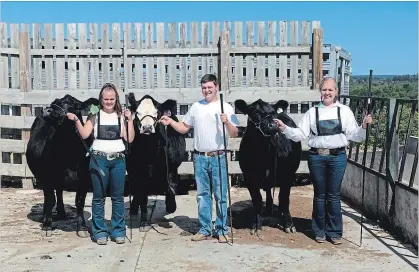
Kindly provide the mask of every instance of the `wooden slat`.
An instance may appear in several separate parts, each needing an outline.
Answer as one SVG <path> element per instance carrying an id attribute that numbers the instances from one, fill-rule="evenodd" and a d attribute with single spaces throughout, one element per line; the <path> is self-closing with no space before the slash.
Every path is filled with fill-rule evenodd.
<path id="1" fill-rule="evenodd" d="M 32 59 L 33 65 L 32 63 L 33 71 L 33 88 L 36 89 L 42 89 L 42 58 L 38 56 L 33 56 Z M 41 29 L 41 25 L 38 23 L 36 23 L 32 25 L 32 48 L 37 49 L 41 49 L 42 47 Z"/>
<path id="2" fill-rule="evenodd" d="M 220 36 L 220 22 L 212 22 L 212 48 L 217 51 L 213 53 L 216 54 L 218 54 L 218 43 Z M 217 76 L 218 79 L 220 75 L 218 73 L 218 63 L 219 59 L 218 55 L 217 55 L 215 56 L 214 56 L 212 61 L 213 63 L 212 70 L 211 72 Z"/>
<path id="3" fill-rule="evenodd" d="M 158 88 L 162 88 L 166 87 L 166 72 L 165 61 L 165 57 L 159 56 L 157 58 L 157 86 Z M 165 27 L 164 23 L 158 23 L 156 24 L 157 36 L 157 49 L 163 49 L 164 47 L 165 40 L 164 35 Z"/>
<path id="4" fill-rule="evenodd" d="M 305 54 L 304 53 L 301 57 L 301 86 L 309 86 L 309 56 Z M 308 21 L 303 21 L 301 27 L 301 45 L 304 46 L 309 46 L 309 42 L 310 36 L 309 38 L 310 29 L 310 25 Z"/>
<path id="5" fill-rule="evenodd" d="M 12 55 L 11 58 L 11 75 L 10 73 L 11 79 L 11 87 L 14 88 L 19 88 L 19 59 L 17 55 Z M 19 41 L 19 24 L 10 24 L 11 43 L 11 47 L 17 49 L 18 49 Z"/>
<path id="6" fill-rule="evenodd" d="M 187 73 L 188 67 L 187 69 L 187 64 L 186 57 L 180 57 L 179 72 L 179 81 L 180 85 L 179 86 L 180 88 L 184 88 L 188 87 Z M 179 48 L 182 49 L 186 49 L 187 39 L 187 24 L 183 22 L 179 24 Z"/>
<path id="7" fill-rule="evenodd" d="M 265 56 L 263 55 L 258 55 L 257 58 L 257 69 L 256 73 L 257 81 L 257 87 L 261 87 L 265 86 Z M 265 47 L 265 22 L 261 21 L 259 22 L 258 23 L 258 46 L 261 47 Z"/>
<path id="8" fill-rule="evenodd" d="M 119 90 L 121 87 L 121 71 L 120 73 L 121 65 L 121 55 L 117 55 L 112 57 L 112 77 L 113 75 L 112 81 L 117 89 Z M 120 23 L 112 23 L 112 48 L 119 49 L 121 49 L 121 34 L 120 36 L 121 31 L 120 27 Z"/>
<path id="9" fill-rule="evenodd" d="M 11 128 L 26 129 L 30 129 L 36 117 L 37 116 L 14 116 L 0 115 L 0 126 L 3 127 Z M 0 139 L 0 144 L 3 140 L 7 141 L 1 145 L 0 145 L 6 153 L 7 149 L 11 152 L 20 152 L 20 153 L 24 152 L 23 149 L 20 151 L 13 151 L 8 148 L 15 148 L 14 143 L 18 142 L 19 140 Z M 241 114 L 236 114 L 237 118 L 239 121 L 241 127 L 247 127 L 247 115 Z M 297 123 L 298 123 L 305 114 L 287 114 Z M 181 120 L 185 115 L 177 115 L 178 119 Z M 125 102 L 121 100 L 121 103 L 124 107 Z M 234 139 L 236 138 L 231 138 Z"/>
<path id="10" fill-rule="evenodd" d="M 230 32 L 224 29 L 221 33 L 220 59 L 220 68 L 221 66 L 220 73 L 220 91 L 225 95 L 224 98 L 225 101 L 228 101 L 230 93 L 229 92 L 230 88 L 229 67 L 229 62 L 230 56 L 228 52 L 229 46 Z"/>
<path id="11" fill-rule="evenodd" d="M 199 48 L 188 48 L 184 49 L 178 48 L 168 49 L 170 48 L 154 49 L 142 49 L 144 50 L 130 49 L 127 50 L 127 55 L 132 56 L 166 56 L 168 55 L 175 56 L 179 55 L 199 57 L 201 55 L 217 54 L 217 48 Z M 65 49 L 60 50 L 52 49 L 31 49 L 31 55 L 36 56 L 54 56 L 58 55 L 75 56 L 97 56 L 120 55 L 122 54 L 122 49 L 106 49 L 108 50 L 96 49 L 73 50 Z M 250 47 L 246 47 L 236 48 L 234 47 L 230 49 L 230 53 L 239 54 L 310 54 L 310 46 L 265 47 L 254 46 Z M 18 54 L 18 48 L 6 48 L 1 50 L 3 54 Z"/>
<path id="12" fill-rule="evenodd" d="M 14 176 L 27 177 L 34 177 L 28 166 L 23 164 L 10 164 L 2 163 L 1 166 L 2 171 L 2 175 Z M 194 173 L 193 162 L 187 161 L 189 162 L 182 162 L 178 169 L 178 173 L 181 175 L 190 175 Z M 229 174 L 241 174 L 241 172 L 238 161 L 230 161 L 228 169 Z M 309 173 L 308 167 L 306 161 L 301 161 L 300 165 L 296 173 Z"/>
<path id="13" fill-rule="evenodd" d="M 87 56 L 79 56 L 79 72 L 78 70 L 79 78 L 79 88 L 85 89 L 88 88 L 88 65 Z M 78 41 L 79 49 L 81 50 L 86 49 L 88 48 L 87 43 L 87 25 L 84 23 L 78 23 Z"/>
<path id="14" fill-rule="evenodd" d="M 239 55 L 235 55 L 234 57 L 235 63 L 235 82 L 234 86 L 236 87 L 240 87 L 244 84 L 242 83 L 243 65 L 243 56 Z M 235 44 L 235 48 L 239 48 L 243 46 L 243 23 L 240 21 L 236 22 L 235 23 L 235 38 L 234 36 Z"/>
<path id="15" fill-rule="evenodd" d="M 8 60 L 8 56 L 6 55 L 0 55 L 0 87 L 3 88 L 8 88 L 9 86 L 8 70 L 9 70 Z M 7 31 L 7 24 L 2 22 L 0 22 L 0 52 L 3 52 L 3 48 L 7 48 L 7 36 L 8 38 Z"/>
<path id="16" fill-rule="evenodd" d="M 96 56 L 90 56 L 90 88 L 95 89 L 100 87 L 99 74 L 100 76 L 99 69 L 99 58 Z M 99 33 L 98 24 L 96 23 L 91 23 L 89 24 L 90 34 L 90 49 L 95 50 L 99 49 L 98 38 Z"/>
<path id="17" fill-rule="evenodd" d="M 283 55 L 279 55 L 279 87 L 285 87 L 288 85 L 287 82 L 287 56 Z M 286 48 L 287 46 L 287 22 L 285 21 L 280 21 L 279 24 L 279 30 L 280 28 L 279 35 L 279 46 L 282 47 Z"/>
<path id="18" fill-rule="evenodd" d="M 59 56 L 59 54 L 56 58 L 56 75 L 57 89 L 61 89 L 65 88 L 65 77 L 66 79 L 65 70 L 65 62 L 64 55 Z M 55 50 L 60 50 L 64 49 L 64 24 L 55 24 L 55 26 L 56 40 L 55 38 L 56 45 Z"/>
<path id="19" fill-rule="evenodd" d="M 276 79 L 277 81 L 276 72 L 276 56 L 274 55 L 269 55 L 268 58 L 268 87 L 272 87 L 276 86 Z M 268 24 L 268 47 L 272 47 L 276 46 L 276 21 L 269 21 Z"/>
<path id="20" fill-rule="evenodd" d="M 223 29 L 228 31 L 229 33 L 227 37 L 228 37 L 227 44 L 229 49 L 233 48 L 232 47 L 232 38 L 231 38 L 233 34 L 232 29 L 232 23 L 229 21 L 224 21 L 223 25 Z M 227 69 L 228 81 L 229 87 L 234 83 L 232 80 L 232 71 L 231 73 L 232 67 L 232 62 L 231 51 L 228 51 L 229 55 L 227 61 Z"/>
<path id="21" fill-rule="evenodd" d="M 191 84 L 190 87 L 193 88 L 198 87 L 198 79 L 198 57 L 194 56 L 192 56 L 190 62 L 189 73 L 191 78 L 190 80 Z M 198 47 L 198 23 L 196 22 L 191 22 L 190 27 L 191 30 L 190 39 L 191 40 L 190 45 L 191 48 L 195 48 Z"/>
<path id="22" fill-rule="evenodd" d="M 123 58 L 124 68 L 124 83 L 123 87 L 125 92 L 133 87 L 132 63 L 132 56 L 127 57 L 127 49 L 131 49 L 132 45 L 131 40 L 131 24 L 129 23 L 124 23 L 123 26 L 123 38 L 124 54 Z"/>
<path id="23" fill-rule="evenodd" d="M 323 38 L 322 29 L 320 28 L 316 28 L 314 29 L 313 30 L 313 66 L 312 64 L 313 70 L 312 68 L 313 74 L 313 81 L 312 79 L 314 89 L 318 89 L 319 87 L 320 81 L 322 80 L 322 76 L 323 66 L 322 68 L 323 56 L 322 50 L 323 44 Z"/>
<path id="24" fill-rule="evenodd" d="M 143 58 L 138 56 L 134 58 L 135 68 L 135 88 L 143 88 Z M 142 23 L 134 23 L 134 48 L 138 50 L 143 50 L 143 27 Z"/>
<path id="25" fill-rule="evenodd" d="M 246 87 L 250 87 L 254 86 L 253 81 L 254 83 L 254 57 L 251 55 L 247 55 L 246 58 Z M 247 47 L 253 47 L 254 45 L 254 25 L 252 21 L 247 21 L 246 24 L 246 30 L 247 44 L 246 42 Z"/>
<path id="26" fill-rule="evenodd" d="M 298 86 L 298 57 L 295 53 L 290 56 L 291 67 L 290 68 L 290 86 Z M 290 28 L 290 46 L 297 46 L 298 44 L 298 21 L 291 21 Z"/>
<path id="27" fill-rule="evenodd" d="M 77 61 L 76 57 L 72 57 L 68 56 L 68 89 L 73 90 L 77 90 Z M 69 23 L 71 24 L 67 24 L 67 33 L 69 42 L 68 45 L 68 49 L 71 50 L 75 50 L 76 48 L 76 23 Z"/>
<path id="28" fill-rule="evenodd" d="M 209 48 L 209 22 L 202 22 L 201 25 L 201 47 L 204 48 Z M 210 73 L 209 64 L 209 57 L 205 56 L 201 56 L 201 71 L 202 76 L 206 74 Z"/>
<path id="29" fill-rule="evenodd" d="M 307 101 L 314 101 L 318 100 L 318 91 L 312 90 L 308 87 L 294 87 L 296 88 L 287 87 L 283 88 L 279 87 L 253 87 L 243 88 L 231 87 L 230 92 L 225 100 L 228 102 L 233 102 L 238 99 L 242 99 L 246 101 L 252 102 L 260 98 L 266 101 L 275 102 L 281 99 L 285 99 L 290 102 Z M 54 99 L 63 97 L 64 95 L 68 94 L 68 90 L 50 90 L 34 91 L 22 95 L 18 89 L 0 89 L 0 101 L 5 104 L 35 104 L 39 105 L 51 103 Z M 201 94 L 196 88 L 155 88 L 151 89 L 134 89 L 130 90 L 135 94 L 141 96 L 148 94 L 154 97 L 158 100 L 174 99 L 180 104 L 192 103 L 203 98 Z M 71 93 L 72 96 L 81 100 L 85 100 L 94 97 L 98 97 L 99 89 L 81 90 Z"/>
<path id="30" fill-rule="evenodd" d="M 110 75 L 110 57 L 108 56 L 103 56 L 102 59 L 102 84 L 100 85 L 111 82 Z M 107 24 L 102 24 L 101 27 L 101 46 L 102 50 L 107 49 L 109 49 L 110 45 L 109 25 Z"/>
<path id="31" fill-rule="evenodd" d="M 146 71 L 146 88 L 153 88 L 154 86 L 154 57 L 152 56 L 147 56 Z M 152 23 L 146 23 L 145 27 L 146 29 L 146 49 L 153 49 L 154 39 L 154 24 Z"/>
<path id="32" fill-rule="evenodd" d="M 32 86 L 31 81 L 31 67 L 30 62 L 31 58 L 30 55 L 29 32 L 19 32 L 19 47 L 20 51 L 19 56 L 19 67 L 20 71 L 19 76 L 20 81 L 19 82 L 20 90 L 21 92 L 25 92 L 30 91 Z"/>
<path id="33" fill-rule="evenodd" d="M 176 88 L 177 86 L 177 77 L 176 60 L 176 56 L 170 56 L 172 57 L 168 57 L 168 87 L 171 88 Z M 168 48 L 171 49 L 176 48 L 176 23 L 169 23 L 168 26 Z"/>

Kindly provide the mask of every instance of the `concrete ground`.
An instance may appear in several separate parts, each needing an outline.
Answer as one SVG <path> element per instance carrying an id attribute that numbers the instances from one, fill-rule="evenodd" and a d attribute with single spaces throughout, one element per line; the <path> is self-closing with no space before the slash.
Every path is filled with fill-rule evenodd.
<path id="1" fill-rule="evenodd" d="M 250 235 L 249 230 L 251 214 L 251 203 L 247 189 L 231 188 L 234 235 L 234 244 L 220 244 L 215 240 L 196 242 L 190 241 L 191 235 L 199 229 L 197 217 L 196 192 L 191 190 L 188 195 L 177 196 L 178 210 L 173 214 L 165 215 L 164 197 L 149 197 L 149 208 L 154 228 L 147 233 L 139 233 L 138 228 L 138 219 L 133 217 L 132 241 L 121 245 L 110 242 L 105 246 L 99 246 L 87 238 L 78 238 L 75 233 L 75 213 L 74 203 L 75 193 L 65 193 L 64 198 L 68 220 L 54 222 L 55 229 L 51 237 L 41 237 L 40 223 L 42 216 L 43 194 L 40 190 L 1 189 L 1 198 L 2 208 L 0 213 L 1 227 L 1 271 L 90 271 L 113 271 L 297 271 L 416 271 L 418 266 L 418 254 L 412 247 L 398 242 L 391 235 L 374 225 L 367 223 L 363 231 L 363 244 L 360 248 L 360 233 L 359 214 L 342 202 L 342 208 L 344 216 L 344 240 L 342 245 L 335 246 L 330 243 L 318 244 L 311 237 L 311 224 L 312 186 L 292 187 L 291 210 L 298 233 L 288 234 L 278 227 L 278 220 L 273 217 L 264 217 L 264 228 L 260 237 Z M 91 227 L 91 194 L 88 194 L 85 211 L 85 217 Z M 106 219 L 110 219 L 111 206 L 109 197 L 106 202 Z M 131 227 L 127 210 L 127 226 Z M 130 239 L 130 228 L 126 234 Z M 125 206 L 129 206 L 128 197 Z M 274 192 L 277 196 L 279 189 Z"/>

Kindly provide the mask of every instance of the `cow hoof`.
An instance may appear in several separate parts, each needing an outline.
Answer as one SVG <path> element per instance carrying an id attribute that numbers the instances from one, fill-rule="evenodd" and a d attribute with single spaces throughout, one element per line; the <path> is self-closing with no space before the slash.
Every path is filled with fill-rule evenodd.
<path id="1" fill-rule="evenodd" d="M 51 237 L 52 235 L 52 228 L 50 229 L 43 229 L 41 233 L 41 237 Z"/>
<path id="2" fill-rule="evenodd" d="M 89 237 L 89 234 L 87 230 L 81 230 L 77 231 L 77 236 L 81 238 L 85 238 Z"/>
<path id="3" fill-rule="evenodd" d="M 142 222 L 139 228 L 139 231 L 142 232 L 147 232 L 151 230 L 151 225 L 147 222 Z"/>
<path id="4" fill-rule="evenodd" d="M 288 233 L 296 233 L 296 229 L 293 225 L 293 227 L 285 227 L 285 232 Z"/>

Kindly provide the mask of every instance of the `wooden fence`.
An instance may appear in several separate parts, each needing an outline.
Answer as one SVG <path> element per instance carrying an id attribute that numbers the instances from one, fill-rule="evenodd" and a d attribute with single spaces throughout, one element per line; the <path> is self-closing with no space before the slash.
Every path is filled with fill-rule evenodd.
<path id="1" fill-rule="evenodd" d="M 227 102 L 232 103 L 239 98 L 250 102 L 260 98 L 270 102 L 285 99 L 291 103 L 289 113 L 297 121 L 311 101 L 318 101 L 319 94 L 315 87 L 326 73 L 338 79 L 341 92 L 348 92 L 351 55 L 335 45 L 323 45 L 323 32 L 318 21 L 309 22 L 287 21 L 251 22 L 216 22 L 168 23 L 116 23 L 99 25 L 95 23 L 89 24 L 31 24 L 12 24 L 0 23 L 0 96 L 1 110 L 0 121 L 1 135 L 0 144 L 2 155 L 1 169 L 2 180 L 5 176 L 22 178 L 24 186 L 32 186 L 26 180 L 33 177 L 25 161 L 26 144 L 29 138 L 29 130 L 38 112 L 57 98 L 70 94 L 81 100 L 98 96 L 100 88 L 105 82 L 113 82 L 121 91 L 121 96 L 132 91 L 138 98 L 148 93 L 161 102 L 170 98 L 178 101 L 178 114 L 181 118 L 193 102 L 201 99 L 200 78 L 207 73 L 215 73 L 218 77 Z M 232 152 L 229 172 L 233 174 L 241 172 L 235 159 L 241 138 L 229 139 L 229 148 Z M 180 170 L 180 174 L 193 174 L 191 161 L 192 139 L 187 138 L 188 155 Z M 246 127 L 246 116 L 239 114 L 241 125 Z M 307 172 L 304 162 L 299 171 Z"/>

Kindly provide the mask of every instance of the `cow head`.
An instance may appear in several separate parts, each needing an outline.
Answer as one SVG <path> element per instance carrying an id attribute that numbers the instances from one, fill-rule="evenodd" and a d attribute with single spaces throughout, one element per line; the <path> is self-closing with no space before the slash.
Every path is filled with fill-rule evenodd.
<path id="1" fill-rule="evenodd" d="M 285 111 L 288 106 L 288 102 L 280 99 L 277 103 L 273 104 L 268 103 L 260 99 L 250 104 L 247 103 L 243 100 L 240 99 L 235 101 L 235 107 L 243 113 L 248 116 L 248 127 L 254 126 L 256 128 L 261 132 L 263 136 L 268 137 L 275 135 L 279 132 L 279 128 L 273 120 L 274 118 L 277 119 L 279 115 L 278 112 L 279 110 Z"/>
<path id="2" fill-rule="evenodd" d="M 58 99 L 58 98 L 53 101 L 50 106 L 43 110 L 43 118 L 50 122 L 55 123 L 59 125 L 66 119 L 66 114 L 69 112 L 73 113 L 80 117 L 81 117 L 81 111 L 86 110 L 92 105 L 99 105 L 99 100 L 94 98 L 90 98 L 83 102 L 70 95 L 66 94 L 63 98 Z"/>
<path id="3" fill-rule="evenodd" d="M 134 122 L 138 129 L 140 134 L 144 134 L 148 135 L 152 134 L 156 132 L 156 127 L 160 118 L 164 115 L 171 116 L 172 112 L 176 112 L 176 101 L 169 99 L 162 103 L 157 102 L 155 99 L 148 95 L 143 96 L 140 100 L 136 101 L 135 96 L 132 92 L 128 96 L 128 101 L 130 105 L 130 109 L 134 116 L 133 115 Z"/>

